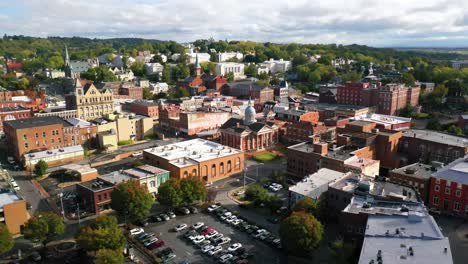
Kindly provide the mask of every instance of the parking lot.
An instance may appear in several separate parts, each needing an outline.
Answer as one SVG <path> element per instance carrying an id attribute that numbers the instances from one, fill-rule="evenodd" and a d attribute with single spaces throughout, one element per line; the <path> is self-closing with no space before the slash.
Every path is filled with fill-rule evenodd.
<path id="1" fill-rule="evenodd" d="M 211 227 L 225 236 L 231 238 L 231 242 L 222 245 L 224 251 L 231 245 L 235 243 L 241 243 L 247 252 L 253 253 L 253 256 L 248 259 L 248 263 L 285 263 L 282 260 L 284 257 L 280 249 L 254 238 L 248 234 L 221 220 L 213 213 L 196 213 L 198 214 L 181 215 L 177 215 L 176 218 L 161 222 L 151 223 L 144 228 L 147 233 L 151 232 L 155 233 L 156 237 L 165 241 L 165 247 L 153 251 L 156 252 L 160 251 L 167 247 L 171 247 L 177 257 L 171 263 L 178 263 L 184 260 L 190 263 L 217 263 L 219 258 L 211 257 L 207 253 L 202 253 L 200 249 L 188 239 L 184 238 L 184 234 L 189 230 L 190 226 L 198 222 L 203 222 L 206 226 Z M 179 232 L 173 230 L 175 226 L 182 223 L 188 224 L 189 228 Z M 223 254 L 217 254 L 218 257 Z"/>

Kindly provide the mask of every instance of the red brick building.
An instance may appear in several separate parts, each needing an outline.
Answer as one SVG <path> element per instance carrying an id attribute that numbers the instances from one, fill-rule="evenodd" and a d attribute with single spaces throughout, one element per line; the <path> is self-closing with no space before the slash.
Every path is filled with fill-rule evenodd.
<path id="1" fill-rule="evenodd" d="M 390 181 L 399 184 L 412 187 L 417 190 L 420 196 L 422 201 L 427 205 L 428 200 L 430 185 L 430 179 L 434 169 L 431 165 L 420 163 L 415 163 L 399 168 L 395 169 L 390 172 L 388 177 Z"/>
<path id="2" fill-rule="evenodd" d="M 461 158 L 441 168 L 436 172 L 432 174 L 430 181 L 430 187 L 428 205 L 429 208 L 446 213 L 453 214 L 465 217 L 468 217 L 468 163 L 465 158 Z"/>
<path id="3" fill-rule="evenodd" d="M 362 91 L 368 89 L 369 87 L 369 83 L 360 83 L 348 82 L 343 86 L 338 86 L 337 89 L 336 99 L 339 104 L 352 105 L 364 105 L 362 101 Z"/>
<path id="4" fill-rule="evenodd" d="M 80 198 L 84 201 L 88 208 L 83 209 L 88 210 L 97 214 L 106 209 L 110 209 L 111 198 L 111 194 L 114 189 L 114 184 L 99 178 L 94 180 L 80 183 L 76 185 L 76 190 Z"/>
<path id="5" fill-rule="evenodd" d="M 0 108 L 0 133 L 4 132 L 3 131 L 3 124 L 5 121 L 12 120 L 24 119 L 32 117 L 31 110 L 20 106 L 16 107 L 10 107 Z"/>
<path id="6" fill-rule="evenodd" d="M 323 134 L 327 133 L 328 129 L 325 125 L 314 122 L 301 121 L 297 122 L 288 122 L 285 126 L 285 133 L 283 137 L 282 136 L 282 141 L 289 143 L 297 143 L 306 141 L 310 140 L 310 136 L 319 136 Z"/>
<path id="7" fill-rule="evenodd" d="M 150 117 L 153 117 L 157 119 L 159 116 L 159 108 L 157 104 L 153 102 L 143 101 L 133 101 L 135 102 L 130 102 L 125 105 L 126 110 L 127 110 L 133 113 Z"/>
<path id="8" fill-rule="evenodd" d="M 91 123 L 77 118 L 69 118 L 64 123 L 64 146 L 86 145 L 90 145 L 92 146 L 96 144 L 97 129 L 97 125 Z"/>
<path id="9" fill-rule="evenodd" d="M 143 99 L 143 88 L 141 87 L 131 86 L 133 87 L 121 87 L 119 90 L 119 94 L 117 97 L 117 99 Z"/>
<path id="10" fill-rule="evenodd" d="M 219 76 L 202 73 L 202 70 L 200 66 L 197 61 L 197 63 L 195 72 L 195 76 L 190 76 L 181 81 L 177 82 L 177 90 L 185 90 L 191 94 L 189 95 L 198 95 L 208 90 L 221 91 L 227 88 L 228 84 L 227 80 L 223 76 Z"/>
<path id="11" fill-rule="evenodd" d="M 22 159 L 23 154 L 36 151 L 60 148 L 64 147 L 64 133 L 63 135 L 64 122 L 61 118 L 53 116 L 51 117 L 39 117 L 8 121 L 4 122 L 4 130 L 6 137 L 6 141 L 8 145 L 8 151 L 18 160 Z"/>

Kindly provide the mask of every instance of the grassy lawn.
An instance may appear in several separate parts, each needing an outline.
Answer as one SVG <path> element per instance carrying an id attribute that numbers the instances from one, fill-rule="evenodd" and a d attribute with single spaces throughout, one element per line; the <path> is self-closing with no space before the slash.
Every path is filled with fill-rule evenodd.
<path id="1" fill-rule="evenodd" d="M 273 160 L 277 158 L 277 155 L 274 154 L 269 152 L 264 152 L 266 153 L 259 154 L 253 157 L 253 159 L 254 159 L 261 162 L 269 161 Z"/>

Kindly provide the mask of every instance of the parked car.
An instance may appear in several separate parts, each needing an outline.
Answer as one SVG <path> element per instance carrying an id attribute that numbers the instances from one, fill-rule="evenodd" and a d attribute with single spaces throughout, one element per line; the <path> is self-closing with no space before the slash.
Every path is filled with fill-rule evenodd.
<path id="1" fill-rule="evenodd" d="M 211 205 L 207 208 L 208 212 L 212 212 L 220 208 L 220 206 L 216 204 L 212 204 L 214 205 Z"/>
<path id="2" fill-rule="evenodd" d="M 218 245 L 222 245 L 230 242 L 231 240 L 232 239 L 228 237 L 224 237 L 220 239 L 217 243 Z"/>
<path id="3" fill-rule="evenodd" d="M 210 239 L 219 234 L 218 233 L 215 229 L 214 231 L 207 233 L 205 236 L 206 239 Z"/>
<path id="4" fill-rule="evenodd" d="M 145 227 L 149 224 L 147 219 L 142 219 L 144 220 L 140 220 L 136 222 L 137 225 L 143 227 Z"/>
<path id="5" fill-rule="evenodd" d="M 186 215 L 190 214 L 190 210 L 188 208 L 184 207 L 180 207 L 178 210 L 179 213 L 185 215 Z"/>
<path id="6" fill-rule="evenodd" d="M 212 256 L 222 251 L 223 249 L 222 247 L 218 245 L 219 246 L 216 246 L 211 250 L 208 252 L 208 255 Z"/>
<path id="7" fill-rule="evenodd" d="M 138 235 L 144 233 L 144 229 L 142 228 L 134 228 L 130 230 L 130 234 L 133 236 Z"/>
<path id="8" fill-rule="evenodd" d="M 216 234 L 218 235 L 213 236 L 210 240 L 214 242 L 217 242 L 215 241 L 222 239 L 220 238 L 224 237 L 224 235 L 220 233 Z"/>
<path id="9" fill-rule="evenodd" d="M 145 238 L 149 236 L 149 234 L 147 233 L 143 233 L 138 235 L 137 236 L 136 234 L 135 239 L 140 240 L 140 241 L 145 239 Z"/>
<path id="10" fill-rule="evenodd" d="M 211 241 L 206 239 L 200 243 L 199 242 L 196 246 L 199 248 L 201 248 L 207 245 L 211 244 Z"/>
<path id="11" fill-rule="evenodd" d="M 222 263 L 226 263 L 233 258 L 233 255 L 231 254 L 224 254 L 226 255 L 222 255 L 219 259 L 219 262 Z"/>
<path id="12" fill-rule="evenodd" d="M 156 215 L 152 216 L 151 215 L 150 220 L 153 222 L 160 222 L 164 220 L 160 217 L 162 216 Z"/>
<path id="13" fill-rule="evenodd" d="M 167 215 L 171 218 L 175 218 L 176 216 L 172 211 L 168 211 L 170 212 L 167 212 Z"/>
<path id="14" fill-rule="evenodd" d="M 137 157 L 142 155 L 143 153 L 141 151 L 137 151 L 137 152 L 132 153 L 132 157 Z"/>
<path id="15" fill-rule="evenodd" d="M 192 229 L 196 229 L 195 230 L 199 229 L 204 226 L 204 223 L 202 222 L 198 222 L 192 225 Z"/>
<path id="16" fill-rule="evenodd" d="M 237 250 L 242 247 L 242 244 L 240 243 L 235 243 L 229 246 L 227 250 L 230 252 L 233 252 Z"/>
<path id="17" fill-rule="evenodd" d="M 160 214 L 160 217 L 165 221 L 166 221 L 170 220 L 170 217 L 166 214 Z"/>
<path id="18" fill-rule="evenodd" d="M 169 253 L 169 254 L 162 257 L 162 259 L 163 263 L 167 263 L 174 259 L 177 256 L 173 253 Z"/>
<path id="19" fill-rule="evenodd" d="M 197 237 L 196 235 L 192 241 L 196 244 L 198 244 L 205 240 L 205 237 L 202 235 L 198 235 Z"/>
<path id="20" fill-rule="evenodd" d="M 174 231 L 178 232 L 183 230 L 187 228 L 188 226 L 188 225 L 184 223 L 180 223 L 182 224 L 179 224 L 174 227 Z"/>
<path id="21" fill-rule="evenodd" d="M 164 240 L 159 240 L 154 243 L 148 246 L 148 249 L 156 249 L 161 247 L 165 245 L 165 244 Z"/>
<path id="22" fill-rule="evenodd" d="M 237 216 L 233 215 L 232 215 L 228 217 L 224 220 L 228 223 L 231 223 L 235 220 L 237 220 Z"/>
<path id="23" fill-rule="evenodd" d="M 204 253 L 206 253 L 210 251 L 215 248 L 215 246 L 211 244 L 208 244 L 204 246 L 201 248 L 201 251 Z"/>
<path id="24" fill-rule="evenodd" d="M 143 243 L 145 247 L 146 247 L 159 240 L 157 239 L 159 238 L 153 237 L 152 238 L 148 240 Z"/>
<path id="25" fill-rule="evenodd" d="M 198 209 L 196 207 L 192 206 L 189 207 L 190 213 L 194 214 L 198 213 Z"/>
<path id="26" fill-rule="evenodd" d="M 173 251 L 172 248 L 168 247 L 164 249 L 157 253 L 156 254 L 157 257 L 162 258 L 162 257 L 170 254 L 174 252 Z"/>
<path id="27" fill-rule="evenodd" d="M 205 228 L 201 230 L 200 234 L 204 236 L 204 235 L 208 235 L 207 234 L 212 232 L 216 230 L 215 229 L 210 227 L 206 227 L 208 228 Z"/>

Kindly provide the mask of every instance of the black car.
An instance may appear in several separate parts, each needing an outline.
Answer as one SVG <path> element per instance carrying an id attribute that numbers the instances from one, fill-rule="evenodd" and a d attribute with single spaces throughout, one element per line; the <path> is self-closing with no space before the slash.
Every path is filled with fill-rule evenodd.
<path id="1" fill-rule="evenodd" d="M 185 207 L 182 207 L 178 208 L 178 213 L 183 215 L 187 215 L 190 214 L 190 210 Z"/>
<path id="2" fill-rule="evenodd" d="M 173 251 L 172 248 L 168 247 L 169 248 L 166 248 L 157 253 L 156 254 L 157 257 L 162 258 L 162 257 L 170 254 L 174 252 Z"/>
<path id="3" fill-rule="evenodd" d="M 143 219 L 143 220 L 136 221 L 136 225 L 143 227 L 149 226 L 147 225 L 149 224 L 147 219 Z"/>
<path id="4" fill-rule="evenodd" d="M 190 213 L 194 214 L 198 213 L 198 209 L 196 207 L 192 206 L 189 207 Z"/>
<path id="5" fill-rule="evenodd" d="M 276 224 L 280 222 L 280 219 L 279 218 L 275 218 L 271 217 L 272 218 L 268 218 L 267 221 L 271 223 Z"/>
<path id="6" fill-rule="evenodd" d="M 234 255 L 239 256 L 245 253 L 246 251 L 247 250 L 243 247 L 240 248 L 233 252 Z"/>

